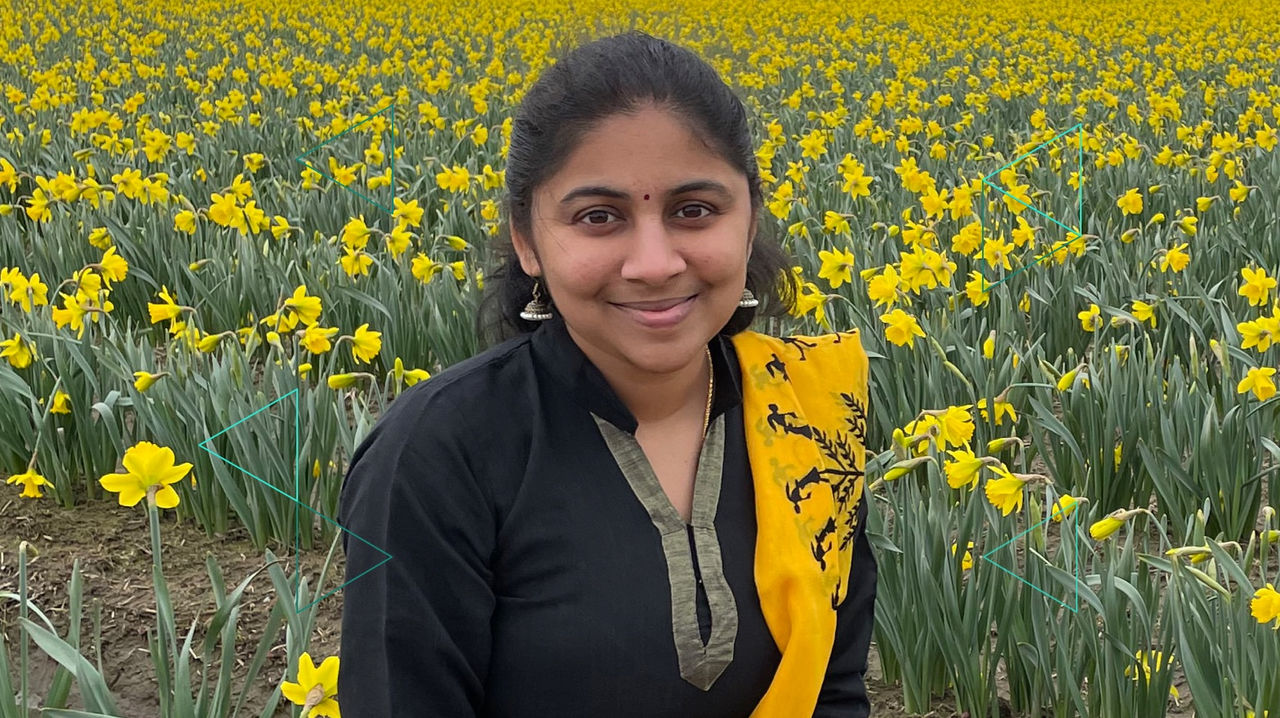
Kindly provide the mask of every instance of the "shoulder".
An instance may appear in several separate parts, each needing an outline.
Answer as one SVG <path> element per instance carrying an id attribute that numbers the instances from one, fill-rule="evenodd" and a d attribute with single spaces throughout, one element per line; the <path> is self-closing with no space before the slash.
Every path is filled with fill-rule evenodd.
<path id="1" fill-rule="evenodd" d="M 352 482 L 387 487 L 396 482 L 407 482 L 420 491 L 431 485 L 455 487 L 469 474 L 487 497 L 493 489 L 477 479 L 488 473 L 492 463 L 511 459 L 516 449 L 508 439 L 521 429 L 515 420 L 527 413 L 512 411 L 513 395 L 519 395 L 530 380 L 531 360 L 528 335 L 511 339 L 450 366 L 426 380 L 413 385 L 394 399 L 354 448 L 343 493 Z M 428 465 L 448 471 L 422 471 Z M 493 452 L 493 446 L 506 446 L 508 451 Z"/>
<path id="2" fill-rule="evenodd" d="M 392 401 L 363 442 L 367 444 L 379 437 L 394 437 L 397 444 L 402 440 L 421 445 L 457 444 L 490 436 L 501 426 L 510 426 L 512 395 L 521 393 L 521 387 L 531 380 L 532 361 L 528 334 L 510 339 L 456 363 L 407 389 Z M 502 423 L 494 421 L 497 416 L 503 417 Z"/>

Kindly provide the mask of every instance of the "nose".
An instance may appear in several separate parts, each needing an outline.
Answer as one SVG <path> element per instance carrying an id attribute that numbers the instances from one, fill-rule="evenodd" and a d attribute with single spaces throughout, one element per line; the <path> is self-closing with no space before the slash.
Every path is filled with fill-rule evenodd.
<path id="1" fill-rule="evenodd" d="M 626 257 L 622 269 L 623 278 L 662 286 L 686 269 L 687 263 L 681 251 L 680 243 L 661 219 L 651 220 L 643 218 L 636 221 L 636 228 L 629 238 Z"/>

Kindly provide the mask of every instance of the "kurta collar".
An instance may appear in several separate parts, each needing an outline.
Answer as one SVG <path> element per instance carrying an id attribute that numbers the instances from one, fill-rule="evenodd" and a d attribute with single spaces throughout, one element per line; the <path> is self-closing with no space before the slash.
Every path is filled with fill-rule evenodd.
<path id="1" fill-rule="evenodd" d="M 541 367 L 563 385 L 573 399 L 583 407 L 629 433 L 634 434 L 638 425 L 637 420 L 598 370 L 568 333 L 563 317 L 559 314 L 543 322 L 533 334 L 531 341 L 535 358 Z M 730 337 L 718 333 L 709 343 L 716 380 L 711 415 L 712 420 L 741 403 L 741 372 Z"/>

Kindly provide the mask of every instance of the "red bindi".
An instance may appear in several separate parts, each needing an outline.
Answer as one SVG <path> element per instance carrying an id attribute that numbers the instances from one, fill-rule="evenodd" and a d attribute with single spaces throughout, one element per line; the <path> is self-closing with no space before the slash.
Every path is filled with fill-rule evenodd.
<path id="1" fill-rule="evenodd" d="M 649 200 L 649 194 L 645 194 L 644 197 L 645 200 Z"/>

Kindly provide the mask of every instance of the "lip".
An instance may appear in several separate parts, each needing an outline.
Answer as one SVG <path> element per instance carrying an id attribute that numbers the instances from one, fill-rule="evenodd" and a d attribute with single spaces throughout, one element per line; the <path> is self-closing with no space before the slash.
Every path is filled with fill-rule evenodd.
<path id="1" fill-rule="evenodd" d="M 666 328 L 676 325 L 689 315 L 696 300 L 700 295 L 695 294 L 681 302 L 665 309 L 659 311 L 638 309 L 631 306 L 620 304 L 612 304 L 642 325 L 651 328 Z"/>

